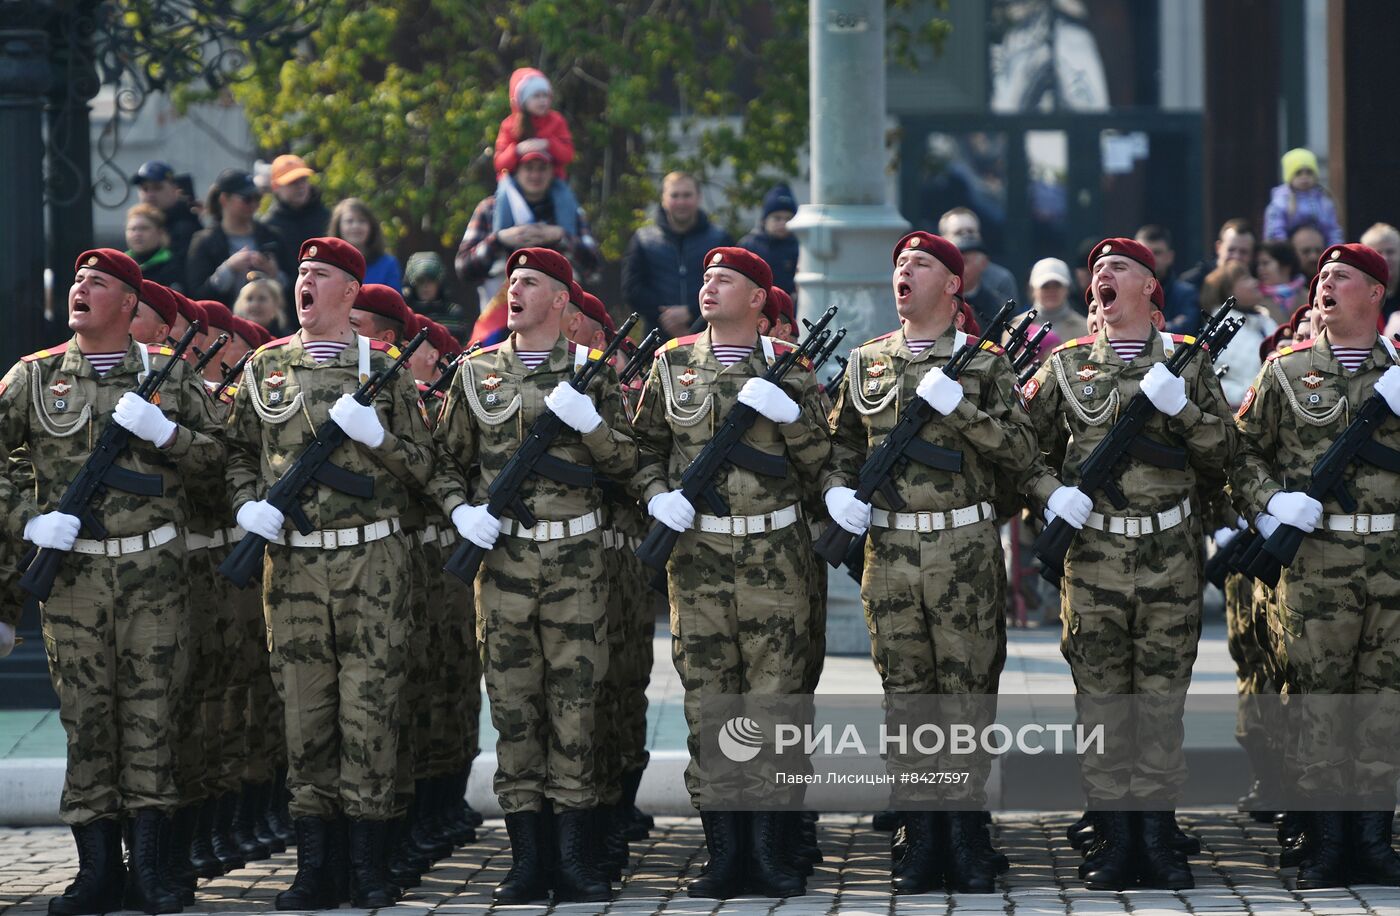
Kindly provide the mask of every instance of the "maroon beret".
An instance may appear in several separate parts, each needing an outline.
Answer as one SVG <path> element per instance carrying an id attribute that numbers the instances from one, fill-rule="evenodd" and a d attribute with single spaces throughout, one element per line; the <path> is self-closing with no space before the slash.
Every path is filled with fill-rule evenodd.
<path id="1" fill-rule="evenodd" d="M 165 324 L 173 326 L 179 314 L 179 306 L 174 294 L 170 289 L 152 281 L 143 279 L 140 284 L 139 300 L 147 305 L 157 313 Z"/>
<path id="2" fill-rule="evenodd" d="M 463 347 L 451 334 L 445 326 L 425 316 L 419 314 L 415 316 L 419 323 L 420 328 L 426 327 L 428 331 L 427 341 L 434 349 L 438 350 L 440 356 L 445 358 L 453 354 L 460 353 Z"/>
<path id="3" fill-rule="evenodd" d="M 1165 312 L 1165 297 L 1164 286 L 1160 281 L 1155 284 L 1150 297 L 1152 303 L 1155 308 L 1161 311 Z"/>
<path id="4" fill-rule="evenodd" d="M 770 327 L 775 326 L 779 323 L 779 319 L 785 317 L 790 324 L 796 324 L 794 305 L 791 298 L 785 290 L 775 286 L 770 288 L 768 298 L 763 310 L 764 317 L 769 321 Z"/>
<path id="5" fill-rule="evenodd" d="M 1314 274 L 1309 283 L 1307 298 L 1302 308 L 1304 310 L 1311 307 L 1314 303 L 1320 278 L 1320 272 Z"/>
<path id="6" fill-rule="evenodd" d="M 271 339 L 269 334 L 261 325 L 236 315 L 232 319 L 233 329 L 232 333 L 243 340 L 251 348 L 256 348 Z"/>
<path id="7" fill-rule="evenodd" d="M 605 305 L 598 297 L 588 292 L 584 291 L 582 295 L 583 302 L 580 306 L 580 311 L 590 318 L 596 321 L 611 335 L 616 333 L 617 327 Z"/>
<path id="8" fill-rule="evenodd" d="M 558 281 L 567 287 L 574 282 L 573 270 L 567 258 L 552 249 L 535 247 L 520 249 L 512 253 L 508 262 L 507 273 L 508 278 L 515 270 L 523 268 L 532 269 L 543 273 Z"/>
<path id="9" fill-rule="evenodd" d="M 353 305 L 354 309 L 373 313 L 398 322 L 403 325 L 405 334 L 411 335 L 416 324 L 412 311 L 408 308 L 401 294 L 395 289 L 389 286 L 380 284 L 364 284 L 359 291 Z"/>
<path id="10" fill-rule="evenodd" d="M 75 263 L 75 272 L 85 268 L 99 271 L 117 278 L 139 294 L 142 286 L 143 277 L 139 266 L 133 259 L 124 253 L 111 248 L 100 248 L 86 251 L 79 255 Z"/>
<path id="11" fill-rule="evenodd" d="M 1318 272 L 1327 264 L 1338 262 L 1354 267 L 1368 274 L 1377 284 L 1388 285 L 1390 278 L 1389 267 L 1383 256 L 1373 248 L 1357 243 L 1345 243 L 1331 246 L 1322 253 L 1318 263 Z"/>
<path id="12" fill-rule="evenodd" d="M 176 302 L 179 315 L 185 318 L 188 323 L 196 325 L 202 330 L 208 330 L 208 319 L 203 308 L 197 303 L 178 291 L 172 290 Z"/>
<path id="13" fill-rule="evenodd" d="M 340 268 L 357 281 L 363 282 L 366 267 L 364 257 L 355 246 L 341 239 L 321 237 L 308 239 L 301 245 L 299 262 L 308 260 L 322 262 Z"/>
<path id="14" fill-rule="evenodd" d="M 961 329 L 963 332 L 971 336 L 980 336 L 981 332 L 981 328 L 975 314 L 970 306 L 965 299 L 959 296 L 957 300 L 959 304 L 959 311 L 963 318 L 963 325 Z"/>
<path id="15" fill-rule="evenodd" d="M 1115 255 L 1126 257 L 1141 264 L 1154 274 L 1156 270 L 1155 258 L 1149 248 L 1133 239 L 1127 238 L 1108 238 L 1099 242 L 1090 253 L 1087 265 L 1092 273 L 1096 261 L 1106 256 Z"/>
<path id="16" fill-rule="evenodd" d="M 924 250 L 936 258 L 961 280 L 963 275 L 964 259 L 956 245 L 944 238 L 928 232 L 920 230 L 907 234 L 896 243 L 892 253 L 892 262 L 896 264 L 901 253 L 908 249 Z"/>
<path id="17" fill-rule="evenodd" d="M 770 266 L 758 255 L 745 249 L 736 247 L 716 247 L 707 253 L 702 270 L 707 271 L 714 267 L 721 267 L 733 270 L 745 277 L 766 291 L 772 286 L 772 274 Z"/>
<path id="18" fill-rule="evenodd" d="M 211 331 L 215 329 L 232 334 L 236 332 L 233 322 L 234 316 L 227 306 L 220 302 L 213 300 L 199 300 L 197 304 L 202 308 L 207 320 L 207 329 Z"/>

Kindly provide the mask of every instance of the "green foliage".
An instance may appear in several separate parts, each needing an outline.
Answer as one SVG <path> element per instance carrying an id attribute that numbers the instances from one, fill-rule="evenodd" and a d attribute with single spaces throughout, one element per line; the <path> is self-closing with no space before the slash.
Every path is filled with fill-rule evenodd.
<path id="1" fill-rule="evenodd" d="M 772 182 L 795 175 L 798 151 L 807 143 L 807 2 L 791 0 L 755 4 L 741 0 L 472 0 L 383 0 L 327 0 L 319 28 L 292 54 L 253 48 L 250 74 L 232 87 L 266 152 L 299 152 L 317 169 L 329 200 L 353 194 L 369 200 L 399 253 L 421 248 L 454 249 L 476 203 L 494 189 L 491 151 L 501 119 L 509 113 L 507 82 L 515 67 L 538 66 L 554 83 L 555 106 L 568 119 L 578 153 L 569 170 L 571 184 L 588 212 L 606 258 L 619 258 L 633 229 L 646 220 L 662 174 L 677 167 L 710 179 L 725 168 L 733 179 L 705 203 L 713 216 L 735 229 L 739 208 L 755 205 Z M 900 38 L 903 47 L 943 32 L 933 26 Z M 683 138 L 672 135 L 672 117 L 678 113 Z"/>

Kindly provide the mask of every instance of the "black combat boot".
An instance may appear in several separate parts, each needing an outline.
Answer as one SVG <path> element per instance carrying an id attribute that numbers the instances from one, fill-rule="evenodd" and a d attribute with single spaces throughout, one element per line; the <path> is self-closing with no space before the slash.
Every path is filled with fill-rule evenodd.
<path id="1" fill-rule="evenodd" d="M 748 813 L 749 827 L 748 886 L 755 892 L 765 897 L 782 898 L 805 894 L 805 882 L 802 876 L 791 871 L 787 868 L 782 848 L 783 834 L 781 827 L 783 814 L 778 812 L 761 811 Z"/>
<path id="2" fill-rule="evenodd" d="M 1281 813 L 1277 823 L 1277 834 L 1280 847 L 1279 866 L 1285 868 L 1298 866 L 1310 854 L 1311 844 L 1310 818 L 1306 812 L 1286 811 Z"/>
<path id="3" fill-rule="evenodd" d="M 360 819 L 350 819 L 348 825 L 348 853 L 350 868 L 350 899 L 352 907 L 358 909 L 375 909 L 393 906 L 398 900 L 398 888 L 390 883 L 385 873 L 382 823 Z"/>
<path id="4" fill-rule="evenodd" d="M 272 783 L 249 784 L 253 798 L 253 815 L 252 833 L 257 842 L 274 854 L 286 851 L 287 845 L 273 829 L 268 817 L 274 788 Z"/>
<path id="5" fill-rule="evenodd" d="M 1066 836 L 1071 846 L 1080 852 L 1084 852 L 1094 842 L 1094 821 L 1089 811 L 1085 811 L 1083 815 L 1066 829 Z"/>
<path id="6" fill-rule="evenodd" d="M 609 881 L 619 881 L 628 864 L 630 855 L 628 846 L 627 831 L 631 823 L 631 811 L 621 801 L 608 805 L 600 805 L 595 811 L 599 867 Z"/>
<path id="7" fill-rule="evenodd" d="M 511 845 L 512 865 L 506 877 L 493 891 L 493 899 L 500 904 L 524 904 L 548 899 L 548 895 L 543 848 L 541 841 L 542 817 L 541 812 L 525 811 L 505 815 L 505 824 Z"/>
<path id="8" fill-rule="evenodd" d="M 1096 849 L 1092 857 L 1090 867 L 1081 872 L 1086 888 L 1093 890 L 1121 891 L 1133 885 L 1135 877 L 1133 865 L 1135 856 L 1133 818 L 1130 812 L 1120 811 L 1097 811 L 1093 816 L 1096 838 Z"/>
<path id="9" fill-rule="evenodd" d="M 946 862 L 946 877 L 947 887 L 950 892 L 962 894 L 975 893 L 980 894 L 993 892 L 995 888 L 995 865 L 982 849 L 978 837 L 985 837 L 981 811 L 954 811 L 947 814 L 948 832 L 948 856 Z M 990 842 L 986 841 L 986 848 L 990 851 Z"/>
<path id="10" fill-rule="evenodd" d="M 1282 779 L 1280 756 L 1256 741 L 1240 742 L 1245 751 L 1255 777 L 1248 792 L 1238 800 L 1237 807 L 1240 812 L 1246 813 L 1257 823 L 1271 823 L 1279 804 L 1279 795 Z"/>
<path id="11" fill-rule="evenodd" d="M 188 842 L 181 843 L 176 825 L 181 818 L 184 809 L 179 809 L 171 817 L 162 817 L 159 828 L 158 849 L 158 862 L 157 866 L 160 883 L 178 898 L 183 907 L 194 904 L 196 879 L 186 856 L 182 870 L 177 850 L 188 849 Z"/>
<path id="12" fill-rule="evenodd" d="M 188 855 L 191 866 L 198 877 L 208 879 L 220 876 L 224 872 L 222 864 L 214 854 L 210 844 L 210 837 L 214 815 L 214 808 L 207 799 L 189 806 L 189 815 L 192 820 L 192 836 Z"/>
<path id="13" fill-rule="evenodd" d="M 601 902 L 611 899 L 612 887 L 593 861 L 593 849 L 588 829 L 594 819 L 592 808 L 555 811 L 555 822 L 557 833 L 557 862 L 554 871 L 554 896 L 556 902 Z"/>
<path id="14" fill-rule="evenodd" d="M 260 805 L 260 797 L 257 786 L 250 783 L 244 783 L 241 791 L 236 798 L 230 833 L 231 838 L 242 857 L 248 862 L 269 859 L 272 852 L 269 847 L 261 842 L 256 835 L 255 828 Z"/>
<path id="15" fill-rule="evenodd" d="M 1332 811 L 1317 811 L 1310 814 L 1310 851 L 1298 868 L 1296 887 L 1301 890 L 1346 886 L 1349 882 L 1347 863 L 1351 851 L 1347 842 L 1346 817 L 1344 813 Z"/>
<path id="16" fill-rule="evenodd" d="M 318 817 L 300 817 L 295 820 L 297 871 L 290 887 L 276 896 L 275 905 L 278 911 L 332 909 L 338 905 L 332 886 L 332 878 L 328 864 L 331 822 Z"/>
<path id="17" fill-rule="evenodd" d="M 285 765 L 277 769 L 272 785 L 266 817 L 269 827 L 283 842 L 286 847 L 291 847 L 296 841 L 296 835 L 293 825 L 293 819 L 289 811 L 290 792 L 287 786 L 288 771 Z"/>
<path id="18" fill-rule="evenodd" d="M 399 817 L 385 824 L 385 841 L 388 854 L 388 874 L 393 883 L 404 889 L 421 886 L 422 875 L 431 869 L 432 862 L 412 843 L 410 826 L 407 817 Z"/>
<path id="19" fill-rule="evenodd" d="M 636 798 L 645 769 L 636 769 L 622 773 L 622 795 L 621 802 L 627 815 L 627 840 L 638 841 L 648 838 L 654 825 L 654 819 L 640 810 L 636 803 Z"/>
<path id="20" fill-rule="evenodd" d="M 414 798 L 409 810 L 409 838 L 413 845 L 428 861 L 429 865 L 450 855 L 454 847 L 452 843 L 440 836 L 441 829 L 438 817 L 440 811 L 441 794 L 436 780 L 424 779 L 416 781 Z"/>
<path id="21" fill-rule="evenodd" d="M 130 815 L 131 831 L 130 863 L 128 868 L 124 903 L 127 908 L 140 910 L 152 915 L 182 912 L 183 906 L 176 892 L 165 887 L 161 880 L 159 854 L 162 814 L 154 809 L 142 809 Z"/>
<path id="22" fill-rule="evenodd" d="M 79 868 L 74 880 L 61 895 L 50 899 L 48 905 L 49 916 L 97 916 L 122 909 L 125 874 L 121 853 L 121 825 L 117 818 L 106 818 L 70 827 L 77 847 Z"/>
<path id="23" fill-rule="evenodd" d="M 470 762 L 458 775 L 454 790 L 461 799 L 461 806 L 466 824 L 472 828 L 480 828 L 484 822 L 484 817 L 469 804 L 466 800 L 470 777 L 471 765 Z"/>
<path id="24" fill-rule="evenodd" d="M 1139 847 L 1137 878 L 1139 885 L 1144 888 L 1171 890 L 1183 890 L 1195 887 L 1193 877 L 1183 855 L 1177 848 L 1175 823 L 1170 811 L 1148 811 L 1138 814 L 1140 828 L 1138 833 Z"/>
<path id="25" fill-rule="evenodd" d="M 1400 860 L 1392 846 L 1393 807 L 1388 810 L 1360 811 L 1352 813 L 1352 830 L 1354 883 L 1363 883 L 1387 886 L 1400 886 Z"/>
<path id="26" fill-rule="evenodd" d="M 728 900 L 743 893 L 746 867 L 744 860 L 744 819 L 741 812 L 727 811 L 701 811 L 701 817 L 709 859 L 699 875 L 688 884 L 687 891 L 689 897 Z"/>
<path id="27" fill-rule="evenodd" d="M 1175 809 L 1167 812 L 1168 817 L 1170 841 L 1172 848 L 1183 855 L 1187 856 L 1199 854 L 1201 850 L 1201 844 L 1198 837 L 1188 834 L 1182 829 L 1177 821 Z"/>
<path id="28" fill-rule="evenodd" d="M 246 863 L 231 835 L 231 829 L 233 818 L 237 805 L 237 796 L 231 793 L 226 793 L 206 802 L 212 809 L 209 838 L 210 848 L 226 873 L 245 867 Z"/>
<path id="29" fill-rule="evenodd" d="M 351 898 L 350 883 L 350 865 L 348 843 L 348 819 L 341 811 L 328 821 L 328 837 L 326 859 L 326 866 L 333 908 L 349 902 Z"/>
<path id="30" fill-rule="evenodd" d="M 987 862 L 996 875 L 1008 872 L 1010 868 L 1010 863 L 1008 857 L 993 846 L 990 833 L 990 826 L 992 822 L 990 812 L 977 812 L 978 816 L 979 829 L 971 832 L 970 837 L 980 858 Z"/>
<path id="31" fill-rule="evenodd" d="M 891 832 L 895 831 L 901 823 L 904 816 L 903 812 L 892 810 L 886 810 L 872 815 L 871 827 L 876 831 Z"/>
<path id="32" fill-rule="evenodd" d="M 891 886 L 894 894 L 924 894 L 943 886 L 943 818 L 938 812 L 910 811 L 900 813 L 901 826 L 897 829 L 903 833 L 903 852 L 892 865 Z"/>

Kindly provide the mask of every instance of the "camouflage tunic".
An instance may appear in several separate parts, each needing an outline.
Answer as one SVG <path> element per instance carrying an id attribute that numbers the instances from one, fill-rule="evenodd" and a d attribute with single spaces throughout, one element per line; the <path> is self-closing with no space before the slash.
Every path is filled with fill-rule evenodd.
<path id="1" fill-rule="evenodd" d="M 561 809 L 593 808 L 599 803 L 595 756 L 597 690 L 609 667 L 606 611 L 607 584 L 601 526 L 577 535 L 538 541 L 504 532 L 482 562 L 475 584 L 478 622 L 492 722 L 499 733 L 495 790 L 506 813 L 540 809 L 546 797 Z M 514 339 L 475 352 L 462 363 L 435 432 L 443 465 L 428 489 L 447 517 L 461 503 L 485 504 L 488 487 L 519 447 L 534 420 L 545 410 L 544 398 L 588 360 L 600 358 L 601 352 L 577 348 L 560 335 L 546 360 L 531 371 L 517 356 Z M 632 477 L 637 451 L 628 433 L 614 370 L 605 366 L 587 390 L 604 422 L 586 436 L 565 428 L 549 451 L 553 457 L 620 480 Z M 571 486 L 536 475 L 522 488 L 522 500 L 540 520 L 561 522 L 590 515 L 604 506 L 599 486 Z"/>
<path id="2" fill-rule="evenodd" d="M 177 805 L 173 730 L 185 676 L 188 623 L 185 615 L 184 540 L 178 536 L 162 545 L 117 557 L 72 553 L 65 558 L 43 613 L 44 642 L 68 744 L 69 765 L 60 809 L 65 822 L 76 825 L 146 807 L 169 809 Z M 27 518 L 56 508 L 57 502 L 90 453 L 122 394 L 135 389 L 148 359 L 154 369 L 171 356 L 170 348 L 129 343 L 125 358 L 101 377 L 82 355 L 75 340 L 24 358 L 0 382 L 0 450 L 11 455 L 0 489 L 13 537 L 18 541 Z M 218 473 L 224 454 L 208 402 L 184 363 L 175 365 L 158 398 L 163 411 L 180 425 L 171 447 L 163 450 L 135 437 L 117 463 L 121 468 L 162 478 L 164 496 L 151 498 L 111 489 L 91 507 L 113 538 L 141 535 L 188 521 L 188 482 Z"/>
<path id="3" fill-rule="evenodd" d="M 999 496 L 998 480 L 1025 478 L 1038 457 L 1035 438 L 1015 388 L 1015 377 L 999 346 L 977 353 L 959 379 L 965 396 L 950 416 L 932 418 L 919 433 L 924 442 L 962 454 L 962 471 L 957 473 L 909 462 L 893 481 L 906 504 L 903 513 L 929 513 L 931 530 L 933 515 L 946 522 L 954 511 L 973 507 L 972 523 L 940 530 L 910 531 L 872 524 L 867 541 L 861 589 L 874 660 L 887 694 L 994 694 L 1000 643 L 999 619 L 1005 614 L 1005 575 L 1002 545 L 990 506 Z M 882 336 L 854 350 L 832 414 L 834 433 L 832 461 L 822 488 L 857 486 L 860 465 L 894 428 L 901 410 L 915 397 L 918 384 L 929 370 L 946 364 L 967 337 L 951 327 L 917 356 L 909 349 L 903 330 Z M 969 792 L 964 801 L 981 803 L 989 760 L 974 760 L 972 777 L 955 790 Z M 890 761 L 893 767 L 928 765 L 912 759 Z M 872 503 L 879 511 L 892 509 L 879 493 Z M 946 770 L 963 768 L 951 759 L 937 764 Z"/>
<path id="4" fill-rule="evenodd" d="M 353 819 L 383 820 L 394 816 L 401 690 L 407 664 L 409 627 L 408 587 L 401 574 L 409 565 L 407 537 L 398 531 L 378 539 L 332 549 L 269 544 L 263 571 L 263 596 L 276 675 L 284 704 L 293 816 L 334 817 L 340 810 Z M 230 505 L 236 508 L 263 495 L 289 468 L 341 395 L 355 392 L 361 381 L 361 337 L 325 363 L 317 363 L 295 335 L 260 347 L 248 363 L 228 419 Z M 336 451 L 332 461 L 347 471 L 372 477 L 374 496 L 365 500 L 319 485 L 304 495 L 302 506 L 314 530 L 350 530 L 401 519 L 432 472 L 434 452 L 413 381 L 401 372 L 373 402 L 385 431 L 384 441 L 375 450 L 349 440 Z M 373 342 L 365 354 L 368 372 L 385 367 L 399 355 L 391 345 Z"/>
<path id="5" fill-rule="evenodd" d="M 1400 533 L 1394 530 L 1363 533 L 1330 528 L 1328 521 L 1346 514 L 1333 495 L 1323 501 L 1323 522 L 1304 539 L 1293 563 L 1283 571 L 1277 590 L 1273 621 L 1285 656 L 1289 692 L 1308 694 L 1374 694 L 1400 691 Z M 1262 513 L 1275 492 L 1306 489 L 1314 465 L 1348 424 L 1387 367 L 1397 364 L 1395 353 L 1380 336 L 1356 372 L 1348 372 L 1333 354 L 1326 331 L 1314 340 L 1281 350 L 1265 363 L 1237 413 L 1241 447 L 1232 482 L 1251 513 Z M 1371 728 L 1394 733 L 1400 722 L 1345 723 L 1336 718 L 1308 716 L 1299 736 L 1300 790 L 1327 796 L 1350 792 L 1391 797 L 1399 767 L 1368 744 L 1364 732 Z M 1361 460 L 1348 469 L 1344 483 L 1357 503 L 1356 512 L 1366 515 L 1400 512 L 1400 490 L 1395 473 Z M 1386 413 L 1373 440 L 1392 449 L 1400 449 L 1400 420 Z"/>
<path id="6" fill-rule="evenodd" d="M 716 790 L 715 782 L 698 764 L 700 700 L 715 695 L 800 693 L 807 664 L 814 559 L 807 525 L 799 510 L 796 523 L 781 529 L 740 536 L 691 529 L 679 538 L 667 568 L 674 653 L 684 688 L 691 760 L 685 776 L 694 804 L 707 805 L 720 799 L 700 797 L 702 790 Z M 676 488 L 683 473 L 736 404 L 739 391 L 749 379 L 764 375 L 769 361 L 790 346 L 762 337 L 748 357 L 727 367 L 714 356 L 710 331 L 672 340 L 659 352 L 645 385 L 635 423 L 641 466 L 636 480 L 644 505 L 655 495 Z M 814 488 L 831 449 L 817 384 L 810 370 L 800 365 L 788 373 L 781 387 L 801 408 L 798 420 L 781 425 L 759 416 L 743 439 L 748 446 L 786 460 L 788 472 L 779 479 L 728 464 L 714 484 L 733 517 L 763 515 L 804 503 Z M 772 791 L 773 779 L 753 767 L 751 792 Z M 697 513 L 714 511 L 702 502 Z"/>
<path id="7" fill-rule="evenodd" d="M 1067 555 L 1061 590 L 1062 651 L 1070 665 L 1078 694 L 1091 695 L 1148 694 L 1180 698 L 1188 687 L 1200 632 L 1201 573 L 1201 507 L 1193 505 L 1191 516 L 1172 527 L 1136 538 L 1087 527 L 1077 532 Z M 1140 354 L 1128 364 L 1118 357 L 1104 330 L 1057 347 L 1022 390 L 1042 448 L 1052 469 L 1029 481 L 1029 493 L 1042 507 L 1059 484 L 1076 485 L 1080 466 L 1107 433 L 1151 366 L 1166 359 L 1166 335 L 1154 334 Z M 1106 517 L 1145 517 L 1172 510 L 1201 489 L 1203 479 L 1215 480 L 1232 457 L 1235 437 L 1229 411 L 1207 357 L 1201 353 L 1183 373 L 1188 404 L 1175 418 L 1154 412 L 1143 433 L 1153 441 L 1186 450 L 1185 470 L 1156 467 L 1129 455 L 1120 465 L 1117 481 L 1129 504 L 1116 509 L 1101 492 L 1094 497 L 1094 511 Z M 1128 759 L 1131 741 L 1113 743 L 1125 753 L 1113 760 L 1085 760 L 1086 795 L 1095 803 L 1131 796 L 1171 801 L 1186 778 L 1181 724 L 1169 715 L 1162 721 L 1138 721 L 1136 763 Z M 1176 335 L 1170 338 L 1173 348 L 1190 340 Z"/>

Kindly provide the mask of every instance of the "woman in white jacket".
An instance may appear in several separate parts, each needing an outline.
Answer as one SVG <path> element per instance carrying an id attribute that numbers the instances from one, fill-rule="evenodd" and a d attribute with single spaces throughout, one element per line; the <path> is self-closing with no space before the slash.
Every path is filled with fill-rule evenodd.
<path id="1" fill-rule="evenodd" d="M 1263 363 L 1259 355 L 1260 344 L 1279 327 L 1265 304 L 1258 281 L 1244 264 L 1228 260 L 1209 274 L 1203 283 L 1201 293 L 1202 326 L 1227 298 L 1233 295 L 1237 300 L 1234 315 L 1245 318 L 1245 323 L 1228 346 L 1214 361 L 1217 371 L 1224 369 L 1221 379 L 1223 391 L 1232 408 L 1238 407 Z"/>

